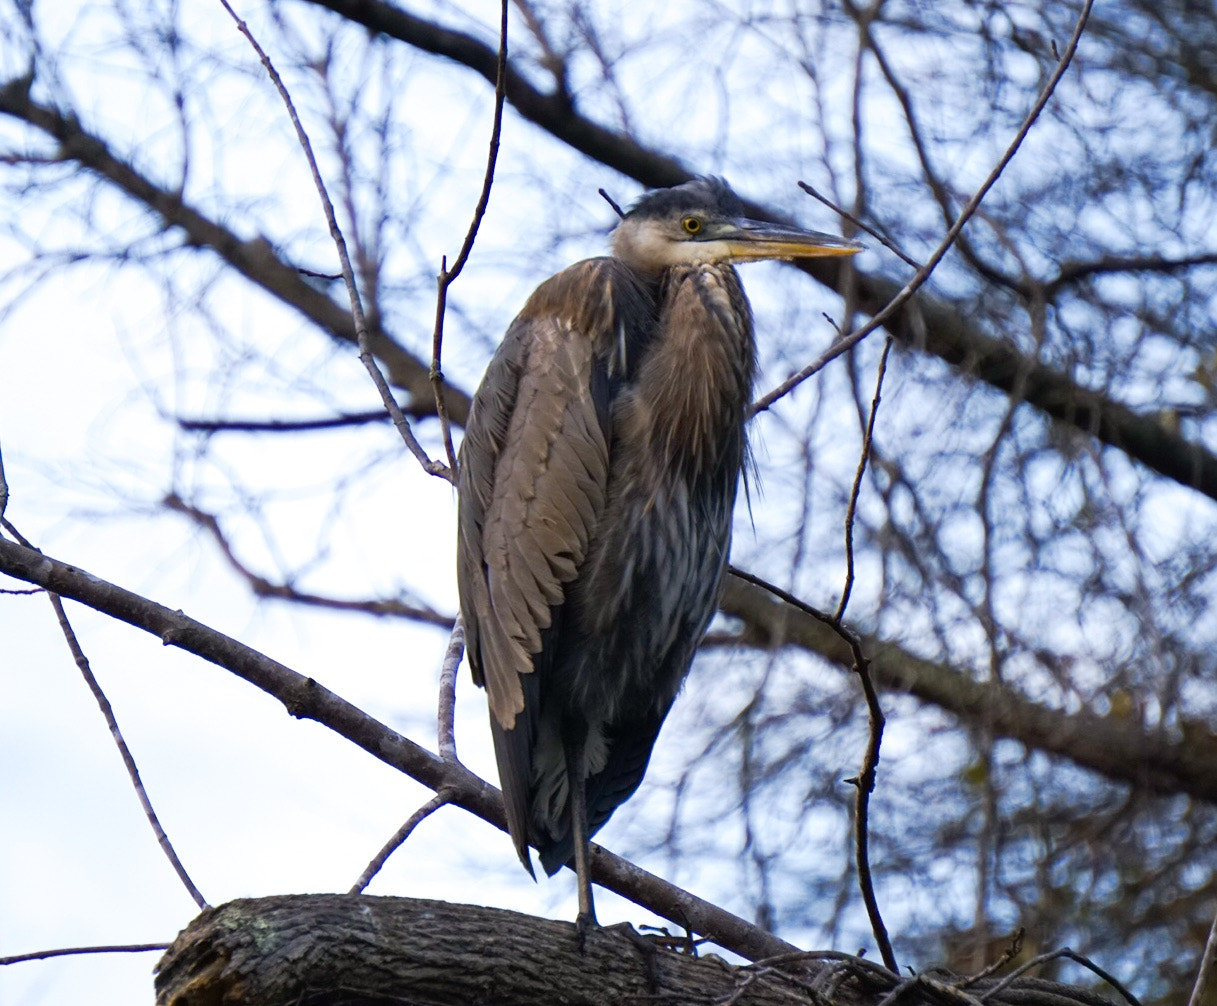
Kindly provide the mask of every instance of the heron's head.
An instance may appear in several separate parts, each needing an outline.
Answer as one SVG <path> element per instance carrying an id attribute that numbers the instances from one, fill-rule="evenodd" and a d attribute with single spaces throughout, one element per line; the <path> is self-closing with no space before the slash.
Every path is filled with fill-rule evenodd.
<path id="1" fill-rule="evenodd" d="M 655 273 L 673 266 L 704 263 L 847 256 L 859 252 L 864 246 L 841 237 L 745 218 L 742 201 L 721 178 L 699 178 L 674 187 L 655 190 L 642 197 L 625 215 L 612 235 L 612 253 L 633 268 Z"/>

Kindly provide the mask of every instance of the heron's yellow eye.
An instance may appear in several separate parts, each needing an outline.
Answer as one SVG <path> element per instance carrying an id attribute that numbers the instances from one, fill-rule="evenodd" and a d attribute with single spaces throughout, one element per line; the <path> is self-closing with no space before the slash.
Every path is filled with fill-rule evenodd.
<path id="1" fill-rule="evenodd" d="M 684 218 L 681 222 L 682 227 L 687 234 L 692 235 L 698 234 L 702 229 L 702 221 L 696 217 L 690 216 Z"/>

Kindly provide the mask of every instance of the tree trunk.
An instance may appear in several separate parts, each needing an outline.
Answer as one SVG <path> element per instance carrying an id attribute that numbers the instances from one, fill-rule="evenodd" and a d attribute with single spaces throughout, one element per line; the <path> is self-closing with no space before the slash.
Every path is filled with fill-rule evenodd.
<path id="1" fill-rule="evenodd" d="M 872 963 L 838 954 L 804 955 L 760 965 L 732 966 L 713 954 L 699 958 L 658 947 L 626 926 L 592 931 L 581 953 L 573 925 L 496 909 L 403 898 L 338 895 L 293 895 L 234 901 L 203 912 L 182 932 L 157 965 L 157 1006 L 449 1006 L 487 1002 L 502 1006 L 604 1006 L 629 1003 L 675 1006 L 790 1006 L 811 1002 L 849 1006 L 879 1003 L 901 982 L 909 986 L 900 996 L 901 1004 L 967 1002 L 948 976 L 901 978 Z M 989 1004 L 1082 1004 L 1088 1006 L 1110 1002 L 1092 994 L 1028 978 L 986 999 Z M 967 989 L 974 997 L 996 983 L 991 978 Z"/>

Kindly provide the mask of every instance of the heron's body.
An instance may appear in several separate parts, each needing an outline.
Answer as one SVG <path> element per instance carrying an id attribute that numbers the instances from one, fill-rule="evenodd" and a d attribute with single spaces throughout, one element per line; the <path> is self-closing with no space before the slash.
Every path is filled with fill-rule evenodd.
<path id="1" fill-rule="evenodd" d="M 721 181 L 700 180 L 650 195 L 625 217 L 614 238 L 614 256 L 580 262 L 540 285 L 512 324 L 474 400 L 461 458 L 458 577 L 471 669 L 488 692 L 495 748 L 511 834 L 523 863 L 531 870 L 528 844 L 536 846 L 547 873 L 580 859 L 580 918 L 591 919 L 586 840 L 640 784 L 659 731 L 714 610 L 729 548 L 732 513 L 745 452 L 745 422 L 754 372 L 754 346 L 749 306 L 730 258 L 777 257 L 814 246 L 823 254 L 850 254 L 857 246 L 824 236 L 741 221 L 738 200 Z"/>

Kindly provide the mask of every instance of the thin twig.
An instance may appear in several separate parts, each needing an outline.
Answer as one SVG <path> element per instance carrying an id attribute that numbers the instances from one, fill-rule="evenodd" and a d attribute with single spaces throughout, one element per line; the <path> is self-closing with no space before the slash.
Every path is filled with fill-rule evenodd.
<path id="1" fill-rule="evenodd" d="M 451 801 L 451 794 L 446 790 L 441 790 L 416 810 L 388 841 L 370 862 L 348 893 L 352 895 L 357 895 L 362 893 L 385 864 L 390 856 L 407 840 L 415 828 L 424 820 L 438 809 Z"/>
<path id="2" fill-rule="evenodd" d="M 246 24 L 235 12 L 228 0 L 219 0 L 257 54 L 284 103 L 297 135 L 298 141 L 306 157 L 340 261 L 343 279 L 347 289 L 359 350 L 359 357 L 373 381 L 382 400 L 406 446 L 428 473 L 455 483 L 455 471 L 447 465 L 431 459 L 416 438 L 408 421 L 393 396 L 371 350 L 366 319 L 344 237 L 337 220 L 333 204 L 321 174 L 308 136 L 300 120 L 291 97 L 273 64 Z"/>
<path id="3" fill-rule="evenodd" d="M 867 224 L 857 216 L 839 206 L 830 199 L 819 192 L 811 185 L 803 181 L 796 182 L 800 188 L 861 230 L 872 237 L 902 260 L 915 269 L 920 267 L 920 263 L 906 254 L 889 239 Z"/>
<path id="4" fill-rule="evenodd" d="M 764 411 L 833 360 L 851 349 L 895 314 L 925 283 L 954 243 L 962 229 L 978 209 L 981 203 L 1015 155 L 1052 95 L 1075 53 L 1094 1 L 1085 0 L 1069 42 L 1054 71 L 1006 151 L 988 176 L 961 211 L 953 224 L 928 260 L 896 295 L 862 327 L 838 340 L 817 359 L 781 383 L 752 404 L 751 415 Z"/>
<path id="5" fill-rule="evenodd" d="M 1217 916 L 1215 916 L 1207 938 L 1195 984 L 1187 1006 L 1207 1006 L 1217 999 L 1217 942 Z"/>
<path id="6" fill-rule="evenodd" d="M 177 417 L 174 421 L 178 428 L 185 432 L 210 434 L 234 432 L 271 433 L 310 432 L 383 422 L 388 418 L 384 408 L 356 413 L 343 413 L 330 417 L 298 420 L 210 419 Z"/>
<path id="7" fill-rule="evenodd" d="M 895 973 L 899 970 L 874 889 L 869 857 L 869 798 L 875 787 L 885 720 L 869 670 L 869 661 L 862 657 L 860 647 L 855 653 L 854 669 L 861 682 L 868 710 L 868 739 L 860 775 L 851 781 L 856 787 L 855 814 L 855 850 L 860 888 L 873 932 L 885 965 Z"/>
<path id="8" fill-rule="evenodd" d="M 438 709 L 437 743 L 439 756 L 447 761 L 458 761 L 455 738 L 455 695 L 457 672 L 465 644 L 465 635 L 463 618 L 459 613 L 454 623 L 441 668 Z"/>
<path id="9" fill-rule="evenodd" d="M 1025 935 L 1025 927 L 1020 927 L 1014 934 L 1009 944 L 1000 957 L 986 966 L 978 972 L 960 983 L 959 988 L 966 988 L 994 974 L 1006 966 L 1021 952 Z"/>
<path id="10" fill-rule="evenodd" d="M 983 1002 L 996 995 L 1011 985 L 1018 978 L 1029 971 L 1051 961 L 1063 958 L 1071 960 L 1086 968 L 1110 985 L 1133 1006 L 1141 1006 L 1140 1001 L 1116 978 L 1089 959 L 1069 948 L 1062 948 L 1038 956 L 1022 965 L 1001 981 L 978 997 Z"/>
<path id="11" fill-rule="evenodd" d="M 54 949 L 0 957 L 0 966 L 35 960 L 43 960 L 57 957 L 96 954 L 121 953 L 140 953 L 166 950 L 171 945 L 167 943 L 153 943 L 153 944 L 107 945 Z"/>
<path id="12" fill-rule="evenodd" d="M 841 598 L 833 618 L 838 622 L 843 620 L 851 593 L 855 575 L 853 543 L 853 531 L 857 505 L 865 472 L 870 456 L 875 424 L 888 360 L 893 341 L 889 334 L 880 358 L 874 393 L 859 459 L 848 502 L 845 522 L 846 578 Z"/>
<path id="13" fill-rule="evenodd" d="M 191 879 L 163 828 L 146 792 L 135 761 L 122 734 L 109 701 L 96 678 L 71 626 L 59 595 L 48 592 L 48 597 L 55 611 L 62 632 L 76 663 L 96 701 L 111 733 L 145 814 L 161 848 L 185 888 L 200 910 L 207 908 L 208 903 Z"/>
<path id="14" fill-rule="evenodd" d="M 493 122 L 482 189 L 463 243 L 452 268 L 448 269 L 446 257 L 441 260 L 441 268 L 437 278 L 437 297 L 430 376 L 445 449 L 450 469 L 455 473 L 458 465 L 444 398 L 444 382 L 441 366 L 443 335 L 448 289 L 461 273 L 470 255 L 487 208 L 493 184 L 500 142 L 506 87 L 508 32 L 508 0 L 502 0 L 501 9 L 500 39 L 496 78 Z"/>
<path id="15" fill-rule="evenodd" d="M 898 973 L 898 967 L 874 891 L 869 861 L 868 838 L 869 798 L 874 789 L 885 721 L 869 671 L 869 661 L 863 651 L 859 635 L 834 616 L 821 612 L 791 593 L 755 575 L 729 565 L 727 570 L 740 579 L 758 586 L 832 628 L 848 646 L 853 658 L 853 669 L 861 681 L 868 708 L 868 741 L 860 774 L 849 781 L 857 787 L 855 806 L 855 845 L 860 887 L 874 936 L 885 966 Z"/>
<path id="16" fill-rule="evenodd" d="M 103 690 L 91 670 L 90 664 L 68 619 L 60 595 L 48 590 L 46 595 L 54 608 L 59 625 L 75 662 L 98 705 L 120 754 L 141 805 L 160 846 L 187 891 L 200 909 L 208 908 L 208 903 L 191 879 L 163 828 L 146 792 L 135 761 L 119 727 L 112 708 Z M 8 520 L 0 517 L 0 524 L 22 546 L 38 551 Z"/>

